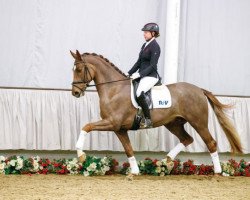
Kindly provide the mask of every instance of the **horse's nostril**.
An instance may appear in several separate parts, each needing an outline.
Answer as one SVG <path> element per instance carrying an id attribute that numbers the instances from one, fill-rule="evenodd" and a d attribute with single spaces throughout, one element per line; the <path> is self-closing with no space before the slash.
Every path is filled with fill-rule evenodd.
<path id="1" fill-rule="evenodd" d="M 77 91 L 73 91 L 72 94 L 73 96 L 78 97 L 80 96 L 80 93 Z"/>

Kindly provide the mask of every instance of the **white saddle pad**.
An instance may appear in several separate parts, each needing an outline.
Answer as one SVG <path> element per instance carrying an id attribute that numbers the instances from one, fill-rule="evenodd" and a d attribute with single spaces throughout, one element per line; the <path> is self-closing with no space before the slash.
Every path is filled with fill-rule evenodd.
<path id="1" fill-rule="evenodd" d="M 150 109 L 157 108 L 167 108 L 171 107 L 172 103 L 171 99 L 171 95 L 169 91 L 168 87 L 164 86 L 166 85 L 162 85 L 160 86 L 154 86 L 151 90 L 152 99 L 153 105 L 150 105 Z M 135 108 L 140 108 L 140 107 L 136 101 L 134 95 L 134 88 L 132 82 L 131 83 L 131 99 L 132 103 Z"/>

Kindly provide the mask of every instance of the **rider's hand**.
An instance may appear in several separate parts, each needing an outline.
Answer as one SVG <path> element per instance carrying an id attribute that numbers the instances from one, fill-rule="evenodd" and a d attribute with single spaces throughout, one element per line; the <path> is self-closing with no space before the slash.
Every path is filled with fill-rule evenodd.
<path id="1" fill-rule="evenodd" d="M 129 73 L 125 73 L 125 74 L 128 78 L 130 75 Z"/>
<path id="2" fill-rule="evenodd" d="M 129 77 L 134 80 L 138 78 L 140 78 L 140 74 L 137 72 L 135 73 L 134 73 Z"/>

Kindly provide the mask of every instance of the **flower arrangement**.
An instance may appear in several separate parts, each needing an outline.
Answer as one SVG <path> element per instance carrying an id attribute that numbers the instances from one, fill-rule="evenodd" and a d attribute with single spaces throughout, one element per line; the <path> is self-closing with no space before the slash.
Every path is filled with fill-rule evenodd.
<path id="1" fill-rule="evenodd" d="M 174 162 L 168 163 L 166 159 L 160 160 L 155 159 L 153 160 L 149 158 L 147 158 L 144 160 L 139 162 L 139 167 L 141 174 L 148 174 L 158 176 L 164 176 L 170 174 L 172 169 L 174 165 Z"/>
<path id="2" fill-rule="evenodd" d="M 85 175 L 83 176 L 100 175 L 111 174 L 115 173 L 116 167 L 118 166 L 118 162 L 110 157 L 98 158 L 94 156 L 93 157 L 89 156 L 88 155 L 79 172 L 79 173 Z"/>
<path id="3" fill-rule="evenodd" d="M 79 163 L 76 158 L 70 159 L 64 159 L 52 160 L 41 158 L 38 156 L 29 158 L 25 158 L 22 156 L 11 156 L 7 158 L 0 156 L 0 174 L 7 174 L 5 175 L 12 174 L 83 174 L 84 176 L 99 175 L 104 175 L 116 173 L 118 166 L 118 162 L 110 157 L 98 158 L 90 156 L 87 156 L 85 163 Z"/>
<path id="4" fill-rule="evenodd" d="M 146 175 L 164 176 L 167 175 L 213 175 L 214 173 L 213 166 L 211 165 L 205 165 L 203 164 L 199 165 L 195 165 L 192 159 L 182 163 L 181 162 L 178 158 L 171 163 L 167 163 L 166 159 L 160 160 L 154 160 L 150 158 L 146 158 L 145 160 L 141 161 L 138 162 L 139 169 L 141 174 Z M 250 177 L 250 162 L 247 163 L 246 161 L 242 160 L 239 163 L 232 159 L 227 162 L 221 163 L 223 175 L 226 176 L 246 176 Z M 120 173 L 124 174 L 128 174 L 130 171 L 130 166 L 128 162 L 124 162 L 122 166 Z"/>
<path id="5" fill-rule="evenodd" d="M 94 156 L 87 156 L 84 163 L 79 163 L 76 158 L 70 159 L 64 159 L 50 160 L 46 158 L 40 158 L 39 156 L 27 158 L 25 158 L 22 156 L 12 156 L 8 157 L 0 156 L 0 174 L 60 174 L 58 175 L 67 174 L 72 175 L 76 174 L 80 174 L 85 176 L 102 175 L 109 175 L 118 173 L 123 174 L 128 174 L 130 171 L 130 166 L 128 162 L 124 162 L 119 168 L 119 163 L 111 157 L 98 158 Z M 145 175 L 163 176 L 170 175 L 213 175 L 214 173 L 212 165 L 195 165 L 192 159 L 182 163 L 178 158 L 172 162 L 167 162 L 166 159 L 161 160 L 146 158 L 144 160 L 137 162 L 140 170 L 140 174 Z M 223 175 L 226 176 L 246 176 L 250 177 L 250 163 L 243 160 L 237 161 L 231 159 L 227 162 L 221 163 Z"/>
<path id="6" fill-rule="evenodd" d="M 222 163 L 222 167 L 223 175 L 228 176 L 245 176 L 250 177 L 250 162 L 247 163 L 247 162 L 242 159 L 239 163 L 232 159 L 231 159 L 227 162 Z"/>

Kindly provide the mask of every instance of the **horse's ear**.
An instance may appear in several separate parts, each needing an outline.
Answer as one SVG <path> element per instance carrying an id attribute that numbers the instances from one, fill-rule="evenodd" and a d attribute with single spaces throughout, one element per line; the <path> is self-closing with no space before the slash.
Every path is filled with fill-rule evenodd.
<path id="1" fill-rule="evenodd" d="M 81 55 L 78 50 L 76 50 L 77 60 L 82 61 L 82 59 Z"/>
<path id="2" fill-rule="evenodd" d="M 75 60 L 81 61 L 82 59 L 81 55 L 78 50 L 76 50 L 76 54 L 74 53 L 70 50 L 70 52 L 73 57 L 74 59 L 75 57 Z"/>
<path id="3" fill-rule="evenodd" d="M 73 57 L 73 58 L 77 59 L 77 55 L 70 50 L 70 52 Z"/>

